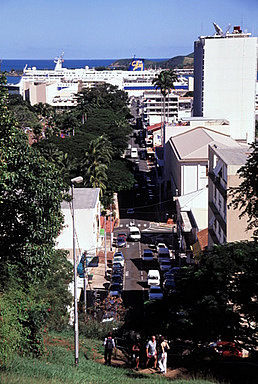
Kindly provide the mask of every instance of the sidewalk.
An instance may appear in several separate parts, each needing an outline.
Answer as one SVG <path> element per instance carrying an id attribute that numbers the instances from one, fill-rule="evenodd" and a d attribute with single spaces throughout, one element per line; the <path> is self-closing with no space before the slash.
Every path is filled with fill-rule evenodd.
<path id="1" fill-rule="evenodd" d="M 104 251 L 100 251 L 98 255 L 99 259 L 99 262 L 98 267 L 91 268 L 91 269 L 90 273 L 93 274 L 93 278 L 91 282 L 90 283 L 90 288 L 93 289 L 98 289 L 102 290 L 107 288 L 107 284 L 110 282 L 106 279 L 105 274 L 105 255 Z M 113 254 L 114 252 L 111 251 L 107 251 L 107 264 L 109 265 L 110 262 L 112 262 Z M 109 270 L 109 269 L 110 268 L 106 269 Z"/>

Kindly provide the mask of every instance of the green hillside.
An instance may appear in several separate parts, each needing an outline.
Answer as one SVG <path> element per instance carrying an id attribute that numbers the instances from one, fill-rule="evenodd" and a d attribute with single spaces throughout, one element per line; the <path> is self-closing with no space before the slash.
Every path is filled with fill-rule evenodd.
<path id="1" fill-rule="evenodd" d="M 194 60 L 194 53 L 192 53 L 186 56 L 176 56 L 165 61 L 158 62 L 146 59 L 145 62 L 145 69 L 158 67 L 164 69 L 186 68 L 193 68 Z M 125 70 L 127 70 L 132 59 L 119 59 L 112 63 L 109 67 L 112 68 L 117 68 Z"/>

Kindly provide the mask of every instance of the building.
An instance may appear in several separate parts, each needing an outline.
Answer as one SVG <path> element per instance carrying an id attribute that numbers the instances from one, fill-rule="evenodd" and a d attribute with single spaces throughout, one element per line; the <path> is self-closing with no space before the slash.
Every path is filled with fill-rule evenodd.
<path id="1" fill-rule="evenodd" d="M 208 199 L 208 244 L 209 248 L 216 244 L 245 240 L 251 240 L 252 235 L 252 231 L 246 231 L 247 223 L 247 219 L 245 216 L 239 220 L 240 211 L 229 206 L 231 199 L 228 195 L 227 191 L 229 188 L 239 186 L 241 180 L 237 174 L 238 169 L 245 164 L 248 156 L 248 146 L 223 148 L 221 145 L 210 144 L 209 147 L 209 171 L 208 188 L 209 192 Z"/>
<path id="2" fill-rule="evenodd" d="M 165 171 L 164 175 L 166 186 L 167 195 L 180 196 L 202 189 L 208 185 L 208 144 L 218 143 L 222 147 L 232 146 L 240 147 L 240 145 L 228 135 L 217 132 L 207 128 L 201 127 L 192 128 L 188 127 L 177 127 L 180 129 L 186 129 L 181 133 L 176 133 L 176 126 L 175 128 L 175 132 L 166 143 L 165 150 Z"/>
<path id="3" fill-rule="evenodd" d="M 96 256 L 98 250 L 101 244 L 100 231 L 100 203 L 99 198 L 100 188 L 74 188 L 74 195 L 75 227 L 76 237 L 76 255 L 78 260 L 84 251 L 86 250 L 89 256 L 92 255 L 92 257 Z M 73 237 L 72 214 L 72 209 L 71 202 L 62 201 L 61 208 L 64 218 L 64 225 L 62 230 L 56 241 L 56 248 L 69 251 L 68 259 L 72 261 L 73 257 Z"/>
<path id="4" fill-rule="evenodd" d="M 251 34 L 242 32 L 239 27 L 235 27 L 232 33 L 223 33 L 219 27 L 215 24 L 216 32 L 214 36 L 201 36 L 194 46 L 194 97 L 193 116 L 215 117 L 229 120 L 230 126 L 230 136 L 235 139 L 246 141 L 249 143 L 253 142 L 255 137 L 255 103 L 257 72 L 257 47 L 258 41 L 257 37 L 251 37 Z"/>
<path id="5" fill-rule="evenodd" d="M 153 125 L 159 123 L 163 120 L 163 96 L 159 90 L 154 90 L 150 91 L 145 91 L 143 97 L 144 97 L 143 108 L 143 121 L 149 125 Z M 171 123 L 178 119 L 178 105 L 179 97 L 171 92 L 165 99 L 165 111 L 166 121 Z"/>

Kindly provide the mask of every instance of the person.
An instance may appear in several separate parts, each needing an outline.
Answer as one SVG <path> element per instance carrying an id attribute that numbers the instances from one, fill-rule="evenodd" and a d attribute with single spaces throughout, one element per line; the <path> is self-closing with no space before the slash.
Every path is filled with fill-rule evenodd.
<path id="1" fill-rule="evenodd" d="M 136 363 L 136 367 L 135 368 L 137 372 L 139 369 L 140 355 L 141 345 L 138 339 L 137 339 L 133 345 L 132 349 L 133 355 L 134 360 L 135 358 Z"/>
<path id="2" fill-rule="evenodd" d="M 115 350 L 115 342 L 113 338 L 112 337 L 112 332 L 109 332 L 107 337 L 105 339 L 103 345 L 105 346 L 104 357 L 105 361 L 105 365 L 111 365 L 111 359 L 112 353 L 114 348 Z"/>
<path id="3" fill-rule="evenodd" d="M 160 371 L 162 374 L 166 374 L 167 372 L 167 352 L 170 348 L 168 344 L 168 343 L 163 336 L 161 336 L 160 341 L 160 353 L 159 360 L 158 362 Z"/>
<path id="4" fill-rule="evenodd" d="M 149 361 L 152 359 L 154 359 L 154 369 L 157 369 L 157 356 L 156 341 L 156 337 L 153 335 L 151 338 L 151 340 L 149 340 L 146 346 L 146 354 L 147 356 L 146 367 L 148 367 Z"/>

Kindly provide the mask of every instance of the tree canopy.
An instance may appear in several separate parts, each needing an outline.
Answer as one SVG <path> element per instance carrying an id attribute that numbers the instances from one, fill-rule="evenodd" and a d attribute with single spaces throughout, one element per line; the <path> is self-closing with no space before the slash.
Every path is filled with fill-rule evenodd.
<path id="1" fill-rule="evenodd" d="M 241 212 L 239 217 L 247 216 L 247 222 L 248 224 L 247 229 L 250 230 L 254 229 L 254 233 L 257 237 L 258 233 L 258 148 L 256 142 L 251 145 L 251 152 L 247 160 L 246 164 L 239 169 L 237 173 L 242 181 L 238 187 L 230 188 L 229 193 L 233 197 L 231 205 L 232 205 L 234 209 L 238 208 Z"/>

